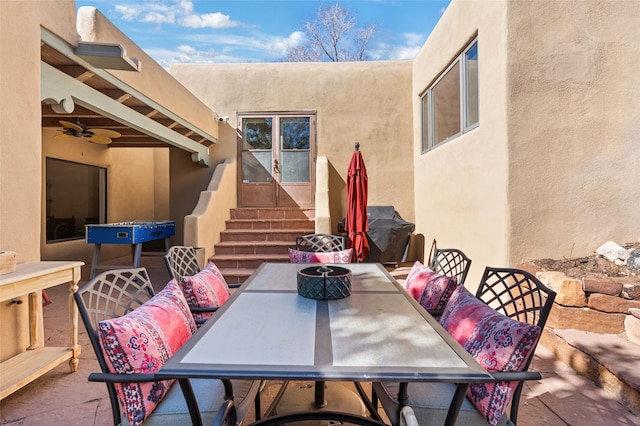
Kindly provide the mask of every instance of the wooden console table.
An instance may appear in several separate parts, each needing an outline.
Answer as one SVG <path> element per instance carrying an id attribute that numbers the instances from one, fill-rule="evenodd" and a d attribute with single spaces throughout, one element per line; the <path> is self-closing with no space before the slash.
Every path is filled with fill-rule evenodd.
<path id="1" fill-rule="evenodd" d="M 77 291 L 79 282 L 81 278 L 81 267 L 85 263 L 78 261 L 37 261 L 18 264 L 15 272 L 7 274 L 0 275 L 0 302 L 18 298 L 28 294 L 29 329 L 30 345 L 25 351 L 6 360 L 0 364 L 0 399 L 14 392 L 67 360 L 73 373 L 77 370 L 81 348 L 77 341 L 78 329 L 78 311 L 72 294 Z M 42 302 L 39 291 L 64 283 L 69 283 L 68 307 L 69 315 L 69 347 L 45 347 L 42 340 L 44 325 L 41 320 Z"/>

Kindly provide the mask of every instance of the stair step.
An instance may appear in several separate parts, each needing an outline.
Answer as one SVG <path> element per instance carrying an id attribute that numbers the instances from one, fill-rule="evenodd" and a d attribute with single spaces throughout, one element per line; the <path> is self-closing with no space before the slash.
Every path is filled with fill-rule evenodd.
<path id="1" fill-rule="evenodd" d="M 220 233 L 220 242 L 214 246 L 215 255 L 210 258 L 218 267 L 228 283 L 242 283 L 264 262 L 289 262 L 288 249 L 295 247 L 296 237 L 315 232 L 315 208 L 291 208 L 241 208 L 231 209 L 231 219 L 226 222 L 226 229 Z"/>
<path id="2" fill-rule="evenodd" d="M 295 244 L 296 237 L 302 235 L 307 234 L 309 230 L 297 228 L 298 229 L 262 229 L 258 230 L 254 229 L 228 229 L 220 233 L 220 237 L 221 241 L 253 241 L 257 242 L 266 241 L 291 241 Z"/>
<path id="3" fill-rule="evenodd" d="M 243 229 L 247 230 L 252 229 L 257 229 L 261 230 L 268 229 L 302 229 L 306 230 L 306 233 L 314 233 L 315 222 L 312 220 L 304 218 L 306 219 L 291 219 L 287 220 L 279 219 L 234 219 L 226 221 L 226 226 L 227 230 L 238 229 Z"/>
<path id="4" fill-rule="evenodd" d="M 289 208 L 241 208 L 231 209 L 231 219 L 308 219 L 315 220 L 315 208 L 298 208 L 293 207 Z"/>
<path id="5" fill-rule="evenodd" d="M 213 261 L 218 268 L 227 270 L 228 269 L 257 269 L 263 262 L 289 262 L 288 252 L 284 254 L 270 254 L 248 255 L 214 255 L 209 260 Z"/>
<path id="6" fill-rule="evenodd" d="M 269 241 L 265 242 L 247 241 L 224 241 L 215 245 L 215 256 L 222 255 L 249 255 L 288 254 L 288 248 L 292 248 L 295 247 L 295 242 L 289 241 Z"/>

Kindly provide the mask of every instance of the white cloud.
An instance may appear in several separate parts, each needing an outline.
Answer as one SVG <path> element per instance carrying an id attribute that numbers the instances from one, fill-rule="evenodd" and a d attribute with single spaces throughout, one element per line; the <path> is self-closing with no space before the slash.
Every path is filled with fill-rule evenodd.
<path id="1" fill-rule="evenodd" d="M 217 29 L 235 27 L 242 25 L 239 21 L 233 21 L 230 17 L 219 12 L 201 14 L 195 13 L 193 2 L 188 0 L 181 1 L 168 4 L 162 1 L 148 1 L 136 3 L 119 4 L 114 7 L 116 12 L 124 21 L 132 21 L 137 20 L 144 23 L 165 24 L 177 24 L 180 26 L 191 28 L 212 28 Z"/>
<path id="2" fill-rule="evenodd" d="M 225 15 L 219 12 L 211 13 L 199 15 L 194 14 L 185 16 L 180 19 L 180 24 L 186 27 L 193 28 L 205 28 L 205 27 L 217 29 L 235 27 L 239 25 L 240 22 L 232 21 L 228 15 Z"/>
<path id="3" fill-rule="evenodd" d="M 141 22 L 159 24 L 167 23 L 168 24 L 173 24 L 175 21 L 175 17 L 173 14 L 169 14 L 153 11 L 149 11 L 151 12 L 146 13 L 141 20 Z"/>
<path id="4" fill-rule="evenodd" d="M 427 35 L 415 33 L 404 33 L 394 37 L 390 37 L 382 41 L 370 45 L 367 53 L 370 59 L 375 60 L 413 60 L 421 48 Z"/>
<path id="5" fill-rule="evenodd" d="M 180 45 L 182 46 L 178 46 L 177 51 L 182 53 L 186 55 L 193 55 L 197 53 L 197 50 L 191 46 L 187 45 Z"/>
<path id="6" fill-rule="evenodd" d="M 294 46 L 302 45 L 303 44 L 307 42 L 308 40 L 306 33 L 301 31 L 296 31 L 289 35 L 289 36 L 287 40 Z"/>
<path id="7" fill-rule="evenodd" d="M 408 46 L 421 46 L 424 42 L 426 38 L 427 37 L 423 34 L 413 33 L 405 33 L 401 35 L 405 39 Z"/>
<path id="8" fill-rule="evenodd" d="M 420 49 L 420 46 L 397 46 L 390 50 L 389 50 L 386 56 L 389 60 L 410 60 L 415 58 Z"/>
<path id="9" fill-rule="evenodd" d="M 128 5 L 116 5 L 115 8 L 116 12 L 120 15 L 121 19 L 127 21 L 131 21 L 135 19 L 139 16 L 140 12 L 139 8 L 134 6 Z"/>
<path id="10" fill-rule="evenodd" d="M 146 52 L 159 64 L 166 69 L 168 69 L 172 63 L 215 63 L 230 62 L 227 57 L 214 49 L 199 51 L 193 47 L 188 45 L 181 45 L 174 50 L 164 49 L 147 49 Z"/>

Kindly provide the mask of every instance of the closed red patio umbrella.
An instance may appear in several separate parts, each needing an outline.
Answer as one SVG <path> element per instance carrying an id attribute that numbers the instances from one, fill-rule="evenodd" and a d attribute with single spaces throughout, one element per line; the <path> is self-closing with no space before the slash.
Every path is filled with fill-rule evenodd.
<path id="1" fill-rule="evenodd" d="M 368 179 L 366 169 L 362 155 L 359 149 L 359 142 L 355 143 L 355 151 L 352 156 L 348 169 L 347 180 L 346 184 L 347 188 L 347 208 L 345 225 L 345 229 L 348 233 L 348 240 L 347 247 L 354 250 L 354 259 L 358 262 L 362 262 L 369 252 L 369 244 L 365 232 L 369 230 L 369 226 L 367 214 Z"/>

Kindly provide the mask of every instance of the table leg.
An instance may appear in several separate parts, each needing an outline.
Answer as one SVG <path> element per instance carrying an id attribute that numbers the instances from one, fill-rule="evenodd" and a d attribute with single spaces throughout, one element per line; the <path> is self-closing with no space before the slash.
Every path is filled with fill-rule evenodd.
<path id="1" fill-rule="evenodd" d="M 27 348 L 27 350 L 33 350 L 39 348 L 41 344 L 38 334 L 40 327 L 41 329 L 39 312 L 42 308 L 42 304 L 40 296 L 38 292 L 33 292 L 28 294 L 29 314 L 29 328 L 30 344 Z"/>
<path id="2" fill-rule="evenodd" d="M 327 403 L 325 399 L 325 381 L 315 381 L 314 398 L 314 406 L 317 408 L 321 408 L 326 407 Z"/>
<path id="3" fill-rule="evenodd" d="M 95 277 L 97 269 L 98 269 L 100 253 L 101 245 L 100 243 L 96 243 L 95 245 L 94 243 L 94 253 L 92 262 L 90 278 L 92 279 Z"/>
<path id="4" fill-rule="evenodd" d="M 401 418 L 401 410 L 407 405 L 408 401 L 408 383 L 406 382 L 401 382 L 399 385 L 399 389 L 397 397 L 398 403 L 398 412 L 397 414 L 398 418 Z"/>
<path id="5" fill-rule="evenodd" d="M 456 389 L 452 402 L 449 408 L 445 422 L 445 426 L 453 426 L 456 424 L 456 420 L 466 395 L 469 385 L 468 383 L 458 383 Z"/>
<path id="6" fill-rule="evenodd" d="M 136 245 L 135 243 L 134 262 L 134 268 L 139 268 L 140 266 L 141 257 L 142 249 L 142 243 L 137 243 Z"/>
<path id="7" fill-rule="evenodd" d="M 69 361 L 69 364 L 71 372 L 76 372 L 78 368 L 79 358 L 81 351 L 81 347 L 78 343 L 78 310 L 74 298 L 74 293 L 76 293 L 78 289 L 78 283 L 81 278 L 81 268 L 74 268 L 73 278 L 69 283 L 68 307 L 69 313 L 69 348 L 72 352 L 72 357 Z"/>

